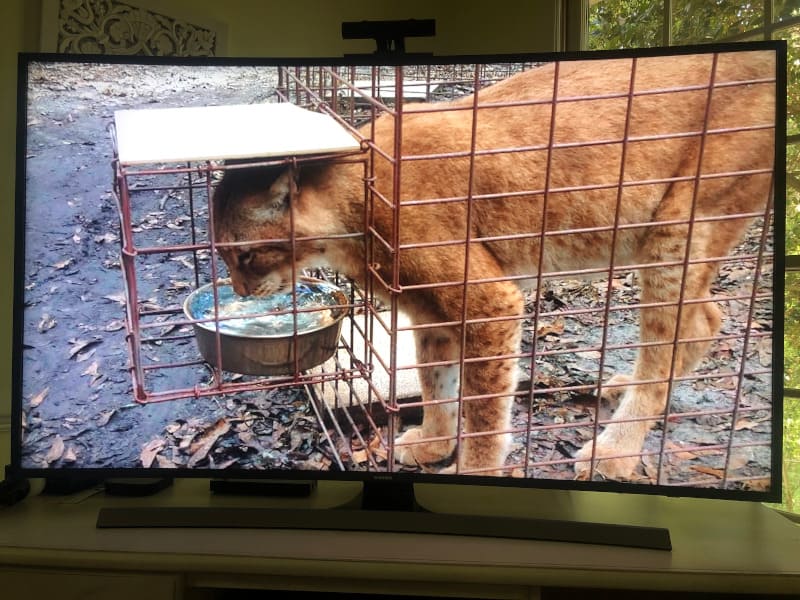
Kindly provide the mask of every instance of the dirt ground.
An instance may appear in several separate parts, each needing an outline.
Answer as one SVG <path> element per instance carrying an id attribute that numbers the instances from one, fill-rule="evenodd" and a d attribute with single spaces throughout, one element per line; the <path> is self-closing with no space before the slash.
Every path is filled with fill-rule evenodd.
<path id="1" fill-rule="evenodd" d="M 144 406 L 134 402 L 125 343 L 123 282 L 119 257 L 119 212 L 112 194 L 112 139 L 108 131 L 117 109 L 247 103 L 265 101 L 274 87 L 274 71 L 250 69 L 172 69 L 167 79 L 136 65 L 46 65 L 34 66 L 29 81 L 33 92 L 28 111 L 27 177 L 28 219 L 25 328 L 25 466 L 34 467 L 130 468 L 142 465 L 142 455 L 148 444 L 164 435 L 166 426 L 178 422 L 202 424 L 214 423 L 226 413 L 217 403 L 190 399 Z"/>
<path id="2" fill-rule="evenodd" d="M 29 468 L 162 468 L 321 469 L 340 468 L 303 390 L 282 389 L 270 392 L 248 392 L 235 397 L 189 398 L 142 405 L 134 401 L 125 337 L 125 303 L 119 253 L 119 215 L 112 191 L 112 144 L 108 129 L 116 109 L 250 103 L 272 100 L 276 77 L 274 70 L 251 67 L 197 70 L 173 68 L 167 77 L 135 65 L 51 65 L 36 65 L 31 72 L 27 151 L 27 207 L 24 376 L 23 465 Z M 741 340 L 717 343 L 699 370 L 709 377 L 676 385 L 671 411 L 687 415 L 670 418 L 667 449 L 680 450 L 665 457 L 660 482 L 678 485 L 700 480 L 702 485 L 717 486 L 725 471 L 749 481 L 728 486 L 762 490 L 769 478 L 771 421 L 769 375 L 745 376 L 739 419 L 733 425 L 730 411 L 735 395 L 728 379 L 713 379 L 713 373 L 729 371 L 742 354 Z M 549 463 L 533 468 L 530 477 L 572 479 L 572 467 L 563 463 L 591 436 L 595 399 L 592 393 L 547 393 L 545 388 L 597 383 L 597 355 L 580 351 L 537 358 L 532 402 L 518 401 L 513 422 L 523 428 L 533 404 L 532 425 L 575 424 L 569 429 L 547 429 L 537 435 L 528 448 L 528 460 Z M 607 282 L 550 281 L 540 295 L 540 311 L 547 313 L 538 330 L 538 351 L 579 348 L 601 340 L 600 314 L 558 317 L 564 307 L 597 307 Z M 141 298 L 158 306 L 180 303 L 193 286 L 186 257 L 165 255 L 140 264 Z M 142 236 L 156 243 L 185 228 L 187 220 L 184 195 L 144 191 L 134 219 Z M 635 310 L 614 313 L 609 343 L 635 342 L 638 335 Z M 728 296 L 746 288 L 750 271 L 739 264 L 725 265 L 715 293 Z M 353 462 L 346 468 L 365 468 L 364 453 L 381 454 L 369 441 L 338 440 L 339 451 Z M 743 302 L 726 302 L 724 332 L 736 333 L 748 314 Z M 621 303 L 636 301 L 636 278 L 628 273 L 613 282 L 614 299 Z M 770 345 L 761 341 L 750 346 L 746 362 L 753 370 L 771 363 Z M 643 459 L 634 480 L 645 485 L 655 483 L 658 456 Z M 609 355 L 608 371 L 631 372 L 633 351 L 622 351 Z M 175 342 L 174 356 L 197 357 L 193 339 Z M 521 465 L 527 452 L 524 438 L 517 435 L 510 462 Z M 701 447 L 727 444 L 733 426 L 736 444 L 749 444 L 731 453 Z M 646 450 L 658 451 L 663 441 L 660 425 L 647 437 Z M 772 316 L 759 308 L 754 316 L 758 329 L 769 331 Z M 189 383 L 158 374 L 152 383 L 169 387 Z M 211 370 L 195 366 L 190 377 L 207 382 Z M 155 344 L 147 359 L 158 363 L 166 349 Z M 741 251 L 752 251 L 757 240 L 748 239 Z M 526 348 L 533 343 L 532 331 L 527 333 Z M 521 466 L 514 475 L 525 476 Z"/>

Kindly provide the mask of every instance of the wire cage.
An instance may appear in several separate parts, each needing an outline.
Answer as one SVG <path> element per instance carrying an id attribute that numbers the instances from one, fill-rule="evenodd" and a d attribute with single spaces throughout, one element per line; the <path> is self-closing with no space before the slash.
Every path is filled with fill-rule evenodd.
<path id="1" fill-rule="evenodd" d="M 358 140 L 358 151 L 237 161 L 206 160 L 167 165 L 114 165 L 120 209 L 130 362 L 136 400 L 143 403 L 300 388 L 309 401 L 333 468 L 341 470 L 402 471 L 546 479 L 621 479 L 647 484 L 756 489 L 769 483 L 771 458 L 774 240 L 773 159 L 775 70 L 761 72 L 758 52 L 541 64 L 418 65 L 399 67 L 279 67 L 275 100 L 328 115 Z M 192 320 L 180 308 L 189 291 L 231 275 L 220 256 L 246 248 L 283 247 L 288 254 L 292 281 L 307 274 L 334 282 L 347 296 L 338 347 L 322 365 L 299 369 L 296 296 L 284 311 L 295 322 L 293 366 L 283 374 L 251 375 L 233 372 L 198 355 Z M 281 235 L 231 243 L 216 237 L 214 192 L 230 170 L 277 167 L 295 181 Z M 347 180 L 347 189 L 359 189 L 357 227 L 307 230 L 303 206 L 317 179 L 303 179 L 309 171 Z M 361 248 L 354 266 L 303 271 L 294 261 L 312 244 Z M 149 261 L 172 261 L 180 274 L 169 285 L 140 278 L 140 265 Z M 148 229 L 148 221 L 161 218 L 157 203 L 185 202 L 185 215 L 157 230 Z M 587 88 L 580 70 L 608 71 L 599 86 Z M 737 68 L 738 59 L 750 55 L 756 65 Z M 223 353 L 218 323 L 215 330 L 217 357 Z"/>

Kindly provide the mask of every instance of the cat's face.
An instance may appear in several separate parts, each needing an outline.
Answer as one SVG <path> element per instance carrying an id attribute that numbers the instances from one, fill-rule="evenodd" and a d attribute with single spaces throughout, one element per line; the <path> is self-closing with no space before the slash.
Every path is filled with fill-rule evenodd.
<path id="1" fill-rule="evenodd" d="M 309 252 L 309 242 L 295 243 L 293 252 L 291 241 L 292 219 L 290 208 L 292 197 L 298 193 L 296 184 L 288 169 L 281 173 L 273 168 L 258 168 L 228 171 L 214 194 L 215 228 L 215 239 L 217 243 L 234 243 L 238 245 L 217 247 L 227 267 L 235 292 L 241 296 L 256 295 L 266 295 L 289 288 L 292 281 L 307 260 Z"/>
<path id="2" fill-rule="evenodd" d="M 219 251 L 228 269 L 234 291 L 239 295 L 244 296 L 254 295 L 259 296 L 268 295 L 288 288 L 292 279 L 291 272 L 286 273 L 284 266 L 291 261 L 291 250 L 283 247 L 275 247 L 243 246 L 238 248 L 219 249 Z"/>

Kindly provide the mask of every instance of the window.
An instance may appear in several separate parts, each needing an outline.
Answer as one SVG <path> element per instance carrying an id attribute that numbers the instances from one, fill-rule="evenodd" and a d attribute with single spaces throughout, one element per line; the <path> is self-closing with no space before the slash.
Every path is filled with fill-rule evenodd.
<path id="1" fill-rule="evenodd" d="M 784 498 L 781 507 L 787 511 L 800 513 L 800 0 L 583 0 L 580 47 L 590 50 L 738 41 L 769 39 L 785 39 L 788 43 L 787 152 L 787 187 L 785 333 L 784 470 Z"/>

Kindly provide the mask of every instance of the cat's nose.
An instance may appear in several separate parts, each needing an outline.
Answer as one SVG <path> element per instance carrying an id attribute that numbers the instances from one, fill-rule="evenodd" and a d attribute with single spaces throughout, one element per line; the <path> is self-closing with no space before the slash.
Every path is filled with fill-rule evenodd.
<path id="1" fill-rule="evenodd" d="M 238 280 L 237 278 L 232 278 L 232 285 L 234 290 L 237 295 L 245 297 L 250 295 L 250 291 L 245 281 Z"/>

